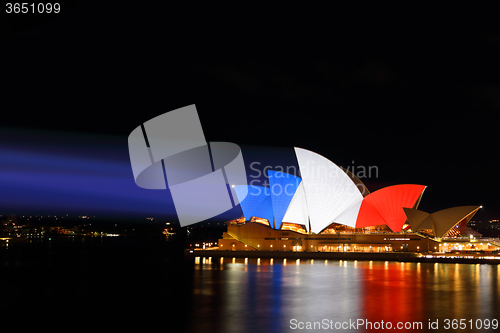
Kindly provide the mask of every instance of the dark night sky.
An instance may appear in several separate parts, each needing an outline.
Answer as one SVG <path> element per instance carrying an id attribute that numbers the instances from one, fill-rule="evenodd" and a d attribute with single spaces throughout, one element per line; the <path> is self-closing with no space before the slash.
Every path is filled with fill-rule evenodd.
<path id="1" fill-rule="evenodd" d="M 208 141 L 233 141 L 252 151 L 261 151 L 271 162 L 287 154 L 293 146 L 308 148 L 343 166 L 353 165 L 378 166 L 378 178 L 367 179 L 366 184 L 372 191 L 384 186 L 402 183 L 427 184 L 420 208 L 430 212 L 458 205 L 484 205 L 476 219 L 500 218 L 500 178 L 498 174 L 498 112 L 500 108 L 500 26 L 495 10 L 481 5 L 459 2 L 449 5 L 404 4 L 399 7 L 357 4 L 351 7 L 317 7 L 309 4 L 295 5 L 287 3 L 274 8 L 260 5 L 215 5 L 211 3 L 185 8 L 130 2 L 97 5 L 79 1 L 73 6 L 71 2 L 64 2 L 70 10 L 59 17 L 15 18 L 2 13 L 0 41 L 2 116 L 1 126 L 21 131 L 25 128 L 109 135 L 124 138 L 139 124 L 162 113 L 191 104 L 196 104 Z"/>

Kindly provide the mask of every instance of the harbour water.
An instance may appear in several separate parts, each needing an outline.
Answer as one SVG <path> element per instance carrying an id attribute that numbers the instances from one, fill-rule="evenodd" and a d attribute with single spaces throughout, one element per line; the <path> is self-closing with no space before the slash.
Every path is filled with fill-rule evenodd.
<path id="1" fill-rule="evenodd" d="M 64 239 L 42 240 L 0 248 L 1 312 L 6 321 L 27 329 L 49 328 L 53 331 L 71 331 L 77 328 L 93 332 L 131 330 L 173 332 L 334 332 L 381 332 L 390 323 L 392 331 L 421 332 L 495 332 L 500 318 L 500 265 L 416 263 L 350 260 L 294 260 L 232 257 L 212 259 L 200 257 L 186 260 L 182 251 L 161 239 L 77 237 Z"/>
<path id="2" fill-rule="evenodd" d="M 193 295 L 196 304 L 197 318 L 203 318 L 192 323 L 191 331 L 216 332 L 273 332 L 302 331 L 313 331 L 374 332 L 382 329 L 402 327 L 404 331 L 424 332 L 431 331 L 454 331 L 455 324 L 462 327 L 462 332 L 485 331 L 487 324 L 493 332 L 493 326 L 500 318 L 500 265 L 439 264 L 366 261 L 312 260 L 288 261 L 284 260 L 229 258 L 214 262 L 201 258 L 195 260 Z"/>

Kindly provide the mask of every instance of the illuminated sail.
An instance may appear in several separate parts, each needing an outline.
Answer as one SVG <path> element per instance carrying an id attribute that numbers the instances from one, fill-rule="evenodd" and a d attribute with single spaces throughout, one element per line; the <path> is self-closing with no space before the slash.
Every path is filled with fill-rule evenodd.
<path id="1" fill-rule="evenodd" d="M 411 208 L 415 206 L 426 187 L 422 185 L 404 184 L 385 187 L 369 194 L 364 198 L 362 202 L 358 203 L 347 210 L 343 214 L 337 218 L 334 222 L 349 225 L 358 228 L 366 227 L 376 225 L 387 225 L 392 231 L 399 232 L 407 218 L 402 208 Z M 355 225 L 351 225 L 354 220 Z"/>
<path id="2" fill-rule="evenodd" d="M 363 200 L 363 197 L 358 188 L 351 178 L 339 167 L 331 161 L 324 157 L 311 151 L 300 148 L 294 148 L 297 158 L 301 175 L 303 180 L 305 193 L 307 200 L 307 207 L 310 218 L 311 228 L 313 232 L 319 232 L 336 220 L 342 213 Z M 354 227 L 353 221 L 350 221 L 348 225 Z"/>
<path id="3" fill-rule="evenodd" d="M 363 227 L 381 224 L 386 224 L 393 232 L 400 232 L 406 218 L 403 208 L 413 208 L 424 190 L 425 185 L 405 184 L 400 185 L 396 185 L 383 188 L 371 193 L 363 200 L 357 220 L 356 227 Z"/>
<path id="4" fill-rule="evenodd" d="M 287 222 L 299 224 L 304 225 L 308 228 L 309 221 L 308 217 L 308 213 L 306 200 L 303 183 L 302 181 L 297 188 L 288 208 L 281 222 Z"/>
<path id="5" fill-rule="evenodd" d="M 291 201 L 298 187 L 301 182 L 301 178 L 295 176 L 284 172 L 268 170 L 268 176 L 270 184 L 270 192 L 275 223 L 275 228 L 279 229 L 284 216 Z"/>
<path id="6" fill-rule="evenodd" d="M 243 212 L 245 218 L 248 222 L 252 216 L 257 216 L 258 210 L 262 203 L 269 195 L 269 189 L 261 186 L 251 185 L 235 185 L 233 189 L 237 196 L 240 202 L 240 206 Z"/>
<path id="7" fill-rule="evenodd" d="M 435 237 L 444 237 L 448 231 L 460 222 L 462 221 L 466 224 L 475 214 L 481 207 L 475 206 L 460 206 L 458 207 L 454 207 L 441 210 L 431 214 L 419 210 L 406 208 L 405 207 L 404 212 L 413 231 L 426 230 L 432 230 Z"/>

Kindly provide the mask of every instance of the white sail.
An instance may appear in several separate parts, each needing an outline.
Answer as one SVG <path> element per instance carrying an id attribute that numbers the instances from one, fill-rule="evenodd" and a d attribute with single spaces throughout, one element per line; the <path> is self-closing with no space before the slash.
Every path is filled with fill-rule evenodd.
<path id="1" fill-rule="evenodd" d="M 304 189 L 303 182 L 301 182 L 297 188 L 283 218 L 282 222 L 287 222 L 305 225 L 307 230 L 309 228 L 308 225 L 309 224 L 307 206 L 305 194 Z"/>
<path id="2" fill-rule="evenodd" d="M 333 222 L 355 228 L 359 212 L 361 207 L 362 201 L 359 201 L 352 206 L 347 209 L 335 219 L 336 220 L 331 222 Z"/>
<path id="3" fill-rule="evenodd" d="M 331 161 L 324 157 L 311 151 L 295 147 L 295 151 L 297 158 L 307 201 L 308 212 L 310 217 L 311 229 L 314 232 L 319 232 L 335 221 L 342 213 L 362 201 L 363 197 L 359 190 L 350 177 L 339 167 Z"/>

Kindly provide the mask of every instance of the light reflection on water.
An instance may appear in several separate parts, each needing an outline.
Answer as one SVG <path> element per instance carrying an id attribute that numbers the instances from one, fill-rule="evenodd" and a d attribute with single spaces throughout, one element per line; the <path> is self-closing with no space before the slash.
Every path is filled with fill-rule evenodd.
<path id="1" fill-rule="evenodd" d="M 290 319 L 305 322 L 321 321 L 325 319 L 341 322 L 362 319 L 373 322 L 423 322 L 423 330 L 414 330 L 419 332 L 428 331 L 428 321 L 438 319 L 442 328 L 444 319 L 499 319 L 500 297 L 500 265 L 437 264 L 364 261 L 314 260 L 292 260 L 256 258 L 235 258 L 230 257 L 211 261 L 196 260 L 193 279 L 193 306 L 192 317 L 197 319 L 191 323 L 190 332 L 291 332 L 290 325 Z M 342 332 L 367 332 L 371 330 L 347 330 Z M 467 332 L 475 331 L 467 328 Z"/>

